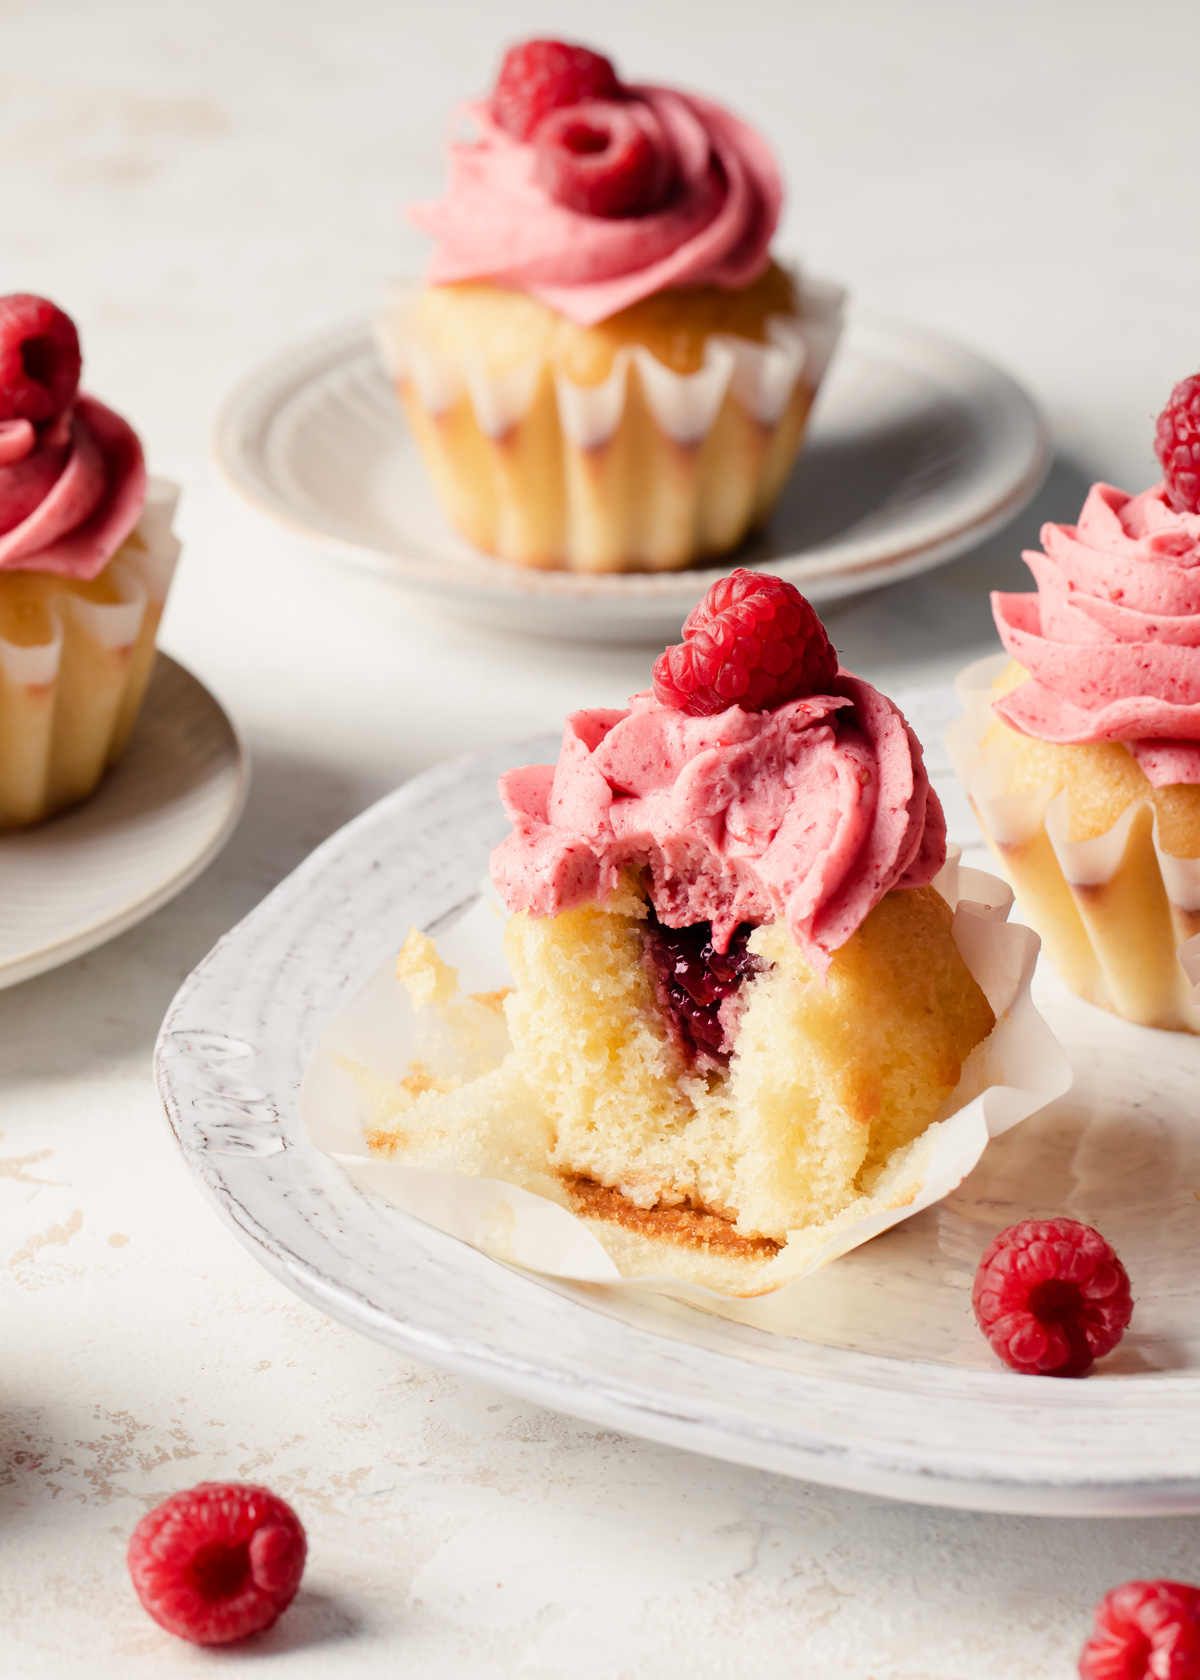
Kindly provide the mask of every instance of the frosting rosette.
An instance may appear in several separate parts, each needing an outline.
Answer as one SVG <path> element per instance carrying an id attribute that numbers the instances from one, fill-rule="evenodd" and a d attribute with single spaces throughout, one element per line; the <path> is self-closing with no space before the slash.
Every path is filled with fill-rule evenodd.
<path id="1" fill-rule="evenodd" d="M 1037 582 L 1036 594 L 992 594 L 993 612 L 1004 647 L 1029 674 L 1030 679 L 994 703 L 997 713 L 1019 732 L 1054 744 L 1126 743 L 1152 787 L 1200 782 L 1200 515 L 1174 510 L 1162 483 L 1132 497 L 1104 483 L 1091 487 L 1076 525 L 1047 524 L 1042 531 L 1043 550 L 1023 555 Z"/>
<path id="2" fill-rule="evenodd" d="M 734 289 L 749 285 L 765 270 L 782 203 L 782 183 L 769 146 L 749 125 L 712 101 L 661 86 L 626 86 L 620 102 L 654 152 L 655 178 L 665 185 L 659 205 L 640 214 L 594 215 L 557 201 L 543 181 L 538 136 L 523 140 L 500 126 L 488 101 L 464 102 L 451 116 L 451 134 L 472 127 L 474 137 L 449 141 L 449 189 L 442 201 L 409 206 L 408 218 L 437 242 L 425 277 L 431 285 L 477 280 L 524 290 L 579 325 L 593 325 L 663 288 L 713 286 Z"/>
<path id="3" fill-rule="evenodd" d="M 95 399 L 82 395 L 42 433 L 26 418 L 0 420 L 0 572 L 22 570 L 90 580 L 100 573 L 138 523 L 146 498 L 146 470 L 140 441 L 126 421 Z"/>
<path id="4" fill-rule="evenodd" d="M 500 794 L 515 831 L 492 854 L 492 877 L 508 908 L 547 917 L 613 893 L 624 869 L 642 868 L 656 915 L 671 928 L 711 922 L 714 947 L 723 952 L 738 925 L 783 919 L 793 941 L 820 973 L 890 889 L 931 883 L 946 859 L 946 825 L 939 800 L 930 785 L 918 741 L 897 707 L 869 684 L 840 670 L 832 694 L 801 697 L 767 712 L 748 712 L 735 705 L 712 717 L 691 717 L 660 703 L 650 692 L 633 696 L 628 710 L 583 710 L 568 717 L 558 763 L 516 769 L 501 779 Z"/>

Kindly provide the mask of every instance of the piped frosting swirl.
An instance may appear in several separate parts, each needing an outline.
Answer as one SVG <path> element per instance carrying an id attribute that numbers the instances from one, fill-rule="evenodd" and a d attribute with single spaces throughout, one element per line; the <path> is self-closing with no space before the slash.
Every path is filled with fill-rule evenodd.
<path id="1" fill-rule="evenodd" d="M 0 571 L 35 570 L 89 581 L 100 573 L 139 521 L 146 495 L 146 471 L 140 440 L 126 421 L 95 399 L 81 395 L 50 425 L 39 431 L 28 419 L 0 420 Z"/>
<path id="2" fill-rule="evenodd" d="M 470 125 L 476 138 L 449 141 L 450 185 L 444 200 L 409 206 L 408 218 L 437 241 L 425 278 L 433 285 L 478 280 L 525 290 L 579 325 L 591 325 L 664 288 L 711 285 L 734 289 L 749 285 L 765 270 L 782 203 L 782 181 L 769 147 L 753 128 L 717 104 L 697 96 L 655 86 L 631 86 L 625 96 L 644 110 L 647 130 L 667 150 L 676 185 L 663 207 L 641 215 L 610 217 L 587 214 L 557 203 L 537 180 L 537 148 L 500 128 L 486 101 L 465 102 L 451 116 L 452 135 Z"/>
<path id="3" fill-rule="evenodd" d="M 993 612 L 1003 645 L 1030 678 L 994 704 L 999 715 L 1020 732 L 1052 743 L 1075 744 L 1116 741 L 1127 744 L 1152 786 L 1200 782 L 1200 516 L 1171 508 L 1163 483 L 1132 497 L 1104 483 L 1091 488 L 1076 525 L 1046 524 L 1041 533 L 1043 549 L 1023 555 L 1037 582 L 1037 593 L 992 595 Z"/>
<path id="4" fill-rule="evenodd" d="M 502 777 L 499 790 L 514 831 L 492 854 L 492 878 L 509 908 L 546 916 L 607 898 L 627 868 L 643 869 L 654 911 L 671 928 L 711 922 L 715 947 L 723 952 L 738 925 L 784 919 L 792 938 L 820 973 L 890 889 L 929 884 L 945 861 L 946 827 L 940 803 L 929 783 L 918 741 L 896 706 L 869 684 L 841 670 L 831 694 L 805 696 L 766 712 L 745 712 L 735 705 L 713 717 L 689 717 L 645 693 L 633 696 L 628 710 L 585 710 L 568 717 L 558 764 L 524 767 Z"/>

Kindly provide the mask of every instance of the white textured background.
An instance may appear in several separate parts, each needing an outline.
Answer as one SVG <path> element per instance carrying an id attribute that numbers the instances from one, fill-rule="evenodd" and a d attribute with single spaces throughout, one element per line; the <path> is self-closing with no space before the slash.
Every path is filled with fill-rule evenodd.
<path id="1" fill-rule="evenodd" d="M 1043 517 L 1072 517 L 1088 478 L 1149 482 L 1151 420 L 1173 381 L 1200 365 L 1194 93 L 1200 14 L 1193 4 L 886 0 L 492 4 L 459 0 L 0 0 L 0 290 L 47 291 L 80 320 L 91 388 L 135 419 L 155 468 L 183 481 L 185 557 L 164 640 L 223 696 L 251 736 L 258 774 L 245 823 L 224 857 L 176 904 L 100 953 L 0 996 L 0 1667 L 7 1677 L 168 1677 L 245 1664 L 290 1677 L 407 1674 L 433 1680 L 742 1676 L 755 1671 L 857 1680 L 1069 1680 L 1093 1599 L 1129 1574 L 1200 1576 L 1200 1520 L 1070 1524 L 940 1513 L 807 1488 L 603 1434 L 403 1361 L 320 1319 L 259 1270 L 198 1198 L 176 1158 L 149 1081 L 148 1050 L 171 992 L 210 943 L 325 834 L 399 779 L 445 754 L 554 726 L 568 706 L 618 703 L 645 679 L 648 649 L 553 650 L 423 617 L 383 581 L 342 571 L 235 503 L 218 483 L 207 446 L 215 406 L 243 369 L 289 337 L 371 308 L 387 279 L 421 260 L 398 206 L 439 188 L 441 119 L 452 99 L 485 86 L 502 40 L 530 31 L 577 35 L 611 49 L 626 72 L 713 92 L 759 122 L 781 153 L 791 192 L 782 243 L 871 303 L 954 333 L 1010 366 L 1045 403 L 1062 453 L 1036 508 L 979 554 L 834 614 L 830 625 L 847 662 L 886 682 L 942 674 L 991 644 L 985 586 L 1019 577 L 1015 554 Z M 226 1474 L 261 1477 L 296 1502 L 311 1532 L 311 1570 L 298 1605 L 251 1653 L 206 1657 L 161 1635 L 131 1599 L 121 1553 L 136 1516 L 176 1486 Z"/>

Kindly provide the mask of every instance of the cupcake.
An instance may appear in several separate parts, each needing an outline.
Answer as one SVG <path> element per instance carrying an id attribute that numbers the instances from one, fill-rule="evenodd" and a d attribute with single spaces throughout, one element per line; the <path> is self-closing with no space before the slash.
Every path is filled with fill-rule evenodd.
<path id="1" fill-rule="evenodd" d="M 377 326 L 381 349 L 441 503 L 451 522 L 478 547 L 519 566 L 597 572 L 672 570 L 731 550 L 768 517 L 791 468 L 839 329 L 841 293 L 800 280 L 772 259 L 770 247 L 783 199 L 777 166 L 765 142 L 751 127 L 712 101 L 664 87 L 621 84 L 609 60 L 582 47 L 535 39 L 508 51 L 490 99 L 467 102 L 453 114 L 449 192 L 441 202 L 411 206 L 409 218 L 436 241 L 424 288 L 402 291 Z"/>
<path id="2" fill-rule="evenodd" d="M 0 830 L 30 825 L 88 796 L 123 753 L 153 667 L 157 629 L 179 548 L 169 528 L 177 492 L 167 484 L 147 480 L 141 445 L 126 421 L 95 399 L 77 392 L 82 362 L 76 330 L 68 316 L 45 299 L 21 294 L 0 298 Z"/>
<path id="3" fill-rule="evenodd" d="M 1101 483 L 1091 487 L 1076 525 L 1046 524 L 1040 550 L 1024 554 L 1038 588 L 1030 594 L 993 594 L 993 613 L 1006 653 L 974 664 L 959 678 L 966 709 L 947 742 L 983 828 L 1051 962 L 1077 994 L 1141 1025 L 1198 1032 L 1200 1021 L 1178 951 L 1200 928 L 1200 475 L 1200 375 L 1177 387 L 1157 426 L 1163 481 L 1135 496 Z"/>
<path id="4" fill-rule="evenodd" d="M 369 1143 L 376 1154 L 437 1170 L 509 1180 L 576 1213 L 627 1275 L 664 1274 L 742 1295 L 776 1287 L 848 1226 L 875 1219 L 875 1231 L 901 1217 L 923 1186 L 928 1136 L 997 1020 L 959 945 L 961 924 L 934 882 L 946 861 L 946 825 L 911 728 L 888 698 L 842 669 L 810 605 L 786 582 L 739 570 L 715 585 L 628 709 L 579 711 L 568 718 L 558 762 L 510 771 L 499 787 L 513 830 L 492 856 L 491 876 L 509 913 L 503 937 L 514 989 L 464 998 L 430 939 L 414 931 L 400 955 L 399 973 L 417 1006 L 468 1039 L 483 1073 L 448 1075 L 436 1049 L 396 1086 L 370 1093 Z M 485 1044 L 501 1010 L 512 1046 L 497 1067 Z"/>

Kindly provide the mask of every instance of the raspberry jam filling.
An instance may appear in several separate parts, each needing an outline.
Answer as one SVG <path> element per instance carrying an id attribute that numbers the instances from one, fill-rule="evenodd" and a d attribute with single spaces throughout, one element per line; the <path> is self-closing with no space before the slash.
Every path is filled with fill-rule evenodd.
<path id="1" fill-rule="evenodd" d="M 691 1065 L 701 1070 L 726 1065 L 732 1050 L 729 1014 L 722 1006 L 737 995 L 745 980 L 765 969 L 765 962 L 746 948 L 754 925 L 745 922 L 736 929 L 724 954 L 713 949 L 711 923 L 703 922 L 677 929 L 663 925 L 650 907 L 644 955 L 655 982 L 657 998 L 673 1041 Z"/>

